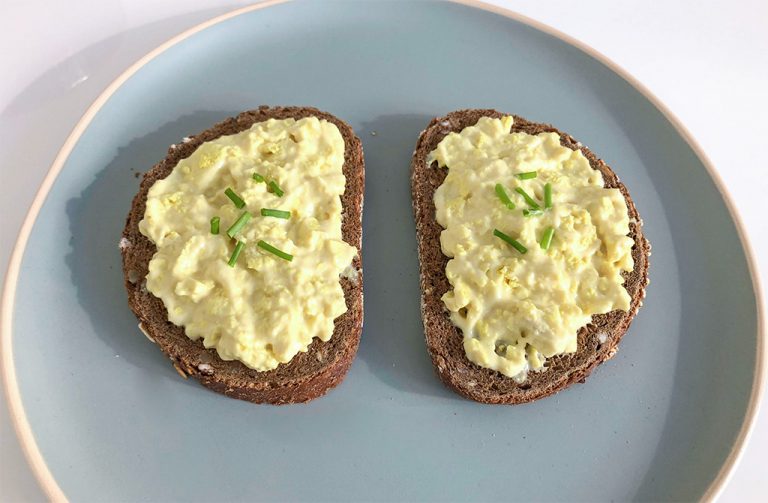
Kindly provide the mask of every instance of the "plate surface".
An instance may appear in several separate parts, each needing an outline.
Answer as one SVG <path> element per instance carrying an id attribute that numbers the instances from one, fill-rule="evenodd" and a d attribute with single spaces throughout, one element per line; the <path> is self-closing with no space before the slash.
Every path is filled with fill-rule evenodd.
<path id="1" fill-rule="evenodd" d="M 511 18 L 459 4 L 428 3 L 285 3 L 234 16 L 180 41 L 144 65 L 106 100 L 77 140 L 36 219 L 21 262 L 12 310 L 11 357 L 23 411 L 45 464 L 64 495 L 73 500 L 445 500 L 478 499 L 555 500 L 698 499 L 707 492 L 728 458 L 747 417 L 758 361 L 758 309 L 747 259 L 727 206 L 700 159 L 678 131 L 642 93 L 602 63 L 560 39 Z M 168 145 L 219 120 L 260 104 L 313 105 L 349 121 L 364 143 L 367 177 L 364 224 L 365 324 L 359 355 L 343 385 L 308 405 L 277 407 L 252 405 L 209 392 L 195 382 L 181 380 L 164 356 L 140 333 L 126 303 L 117 244 L 138 180 L 133 176 L 163 158 Z M 533 404 L 512 407 L 486 406 L 467 401 L 445 389 L 433 373 L 423 341 L 419 310 L 418 267 L 409 191 L 409 162 L 417 136 L 432 117 L 465 107 L 490 107 L 555 125 L 575 136 L 611 165 L 631 191 L 653 247 L 647 299 L 615 358 L 598 368 L 587 383 Z"/>

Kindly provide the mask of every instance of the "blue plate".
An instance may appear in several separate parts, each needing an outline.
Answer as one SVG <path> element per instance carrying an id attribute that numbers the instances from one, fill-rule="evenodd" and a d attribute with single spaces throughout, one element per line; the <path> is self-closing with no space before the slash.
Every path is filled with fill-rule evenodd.
<path id="1" fill-rule="evenodd" d="M 114 84 L 88 113 L 54 167 L 50 191 L 33 210 L 10 275 L 5 300 L 5 368 L 12 408 L 34 467 L 49 494 L 77 500 L 623 500 L 696 499 L 716 492 L 732 464 L 754 411 L 753 393 L 760 364 L 759 309 L 747 256 L 734 221 L 715 181 L 683 132 L 640 90 L 602 58 L 514 17 L 461 4 L 365 2 L 317 3 L 302 2 L 247 9 L 170 43 Z M 367 167 L 364 226 L 365 326 L 359 353 L 345 382 L 322 399 L 300 406 L 260 406 L 229 399 L 180 378 L 159 350 L 140 333 L 126 303 L 117 242 L 138 181 L 134 176 L 164 156 L 168 145 L 219 120 L 261 104 L 305 104 L 325 109 L 348 121 L 363 140 Z M 491 107 L 556 125 L 581 140 L 613 167 L 629 188 L 643 217 L 653 252 L 647 300 L 615 358 L 599 368 L 589 380 L 554 397 L 523 406 L 485 406 L 462 399 L 439 384 L 426 353 L 419 310 L 418 268 L 409 190 L 409 162 L 417 136 L 432 117 L 464 107 Z"/>

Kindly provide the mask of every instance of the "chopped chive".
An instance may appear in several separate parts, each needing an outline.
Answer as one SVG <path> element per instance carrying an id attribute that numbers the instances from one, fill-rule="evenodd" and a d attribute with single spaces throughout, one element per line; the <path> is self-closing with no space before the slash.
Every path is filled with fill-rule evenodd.
<path id="1" fill-rule="evenodd" d="M 524 254 L 527 252 L 527 248 L 523 244 L 497 229 L 494 229 L 493 234 L 501 239 L 513 247 L 522 254 Z"/>
<path id="2" fill-rule="evenodd" d="M 220 217 L 216 216 L 215 216 L 211 219 L 210 224 L 210 229 L 211 233 L 215 235 L 219 234 L 220 226 Z"/>
<path id="3" fill-rule="evenodd" d="M 501 201 L 510 210 L 515 208 L 515 204 L 511 200 L 507 194 L 503 186 L 499 182 L 495 186 L 495 192 L 498 197 Z"/>
<path id="4" fill-rule="evenodd" d="M 553 227 L 548 227 L 543 234 L 540 242 L 540 246 L 543 250 L 547 250 L 550 246 L 555 231 Z"/>
<path id="5" fill-rule="evenodd" d="M 524 172 L 518 173 L 517 172 L 516 177 L 522 180 L 532 179 L 537 177 L 537 171 L 530 171 L 528 172 Z"/>
<path id="6" fill-rule="evenodd" d="M 238 241 L 228 262 L 229 267 L 234 267 L 241 252 L 245 245 L 246 244 L 242 241 Z"/>
<path id="7" fill-rule="evenodd" d="M 546 183 L 544 187 L 544 207 L 548 209 L 553 207 L 552 206 L 552 188 L 551 183 Z"/>
<path id="8" fill-rule="evenodd" d="M 284 219 L 289 219 L 291 216 L 291 212 L 282 210 L 262 208 L 261 211 L 261 215 L 267 217 L 272 217 Z"/>
<path id="9" fill-rule="evenodd" d="M 278 249 L 269 244 L 262 240 L 260 240 L 257 244 L 259 247 L 281 258 L 290 262 L 293 258 L 293 256 Z"/>
<path id="10" fill-rule="evenodd" d="M 252 179 L 259 183 L 264 182 L 265 182 L 265 179 L 261 174 L 257 173 L 253 173 L 252 175 Z"/>
<path id="11" fill-rule="evenodd" d="M 522 212 L 525 217 L 538 216 L 543 214 L 543 211 L 539 209 L 524 209 Z"/>
<path id="12" fill-rule="evenodd" d="M 230 188 L 227 188 L 225 191 L 226 196 L 233 202 L 238 209 L 242 209 L 245 205 L 245 201 Z"/>
<path id="13" fill-rule="evenodd" d="M 252 217 L 251 213 L 245 210 L 238 218 L 228 229 L 226 233 L 230 238 L 234 238 L 235 235 L 249 222 Z"/>
<path id="14" fill-rule="evenodd" d="M 539 204 L 523 189 L 520 187 L 516 187 L 515 191 L 522 196 L 531 209 L 540 210 L 541 208 Z"/>
<path id="15" fill-rule="evenodd" d="M 279 197 L 281 197 L 284 195 L 284 191 L 278 186 L 278 184 L 273 180 L 268 183 L 268 186 L 271 192 L 275 194 Z"/>

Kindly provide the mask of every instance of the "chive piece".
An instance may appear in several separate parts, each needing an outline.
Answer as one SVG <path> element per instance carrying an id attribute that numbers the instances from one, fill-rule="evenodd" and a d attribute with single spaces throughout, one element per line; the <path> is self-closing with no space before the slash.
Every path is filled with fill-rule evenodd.
<path id="1" fill-rule="evenodd" d="M 525 217 L 538 216 L 543 214 L 543 211 L 539 209 L 524 209 L 522 212 Z"/>
<path id="2" fill-rule="evenodd" d="M 228 229 L 226 233 L 230 238 L 234 238 L 235 235 L 249 222 L 252 217 L 251 213 L 245 210 L 238 218 Z"/>
<path id="3" fill-rule="evenodd" d="M 523 189 L 520 187 L 516 187 L 515 191 L 522 196 L 531 209 L 540 210 L 541 208 L 539 204 Z"/>
<path id="4" fill-rule="evenodd" d="M 551 183 L 546 183 L 544 187 L 544 207 L 548 209 L 553 207 L 552 206 L 552 188 Z"/>
<path id="5" fill-rule="evenodd" d="M 253 173 L 252 178 L 254 180 L 257 182 L 262 183 L 260 182 L 265 182 L 265 179 L 261 174 L 257 173 Z"/>
<path id="6" fill-rule="evenodd" d="M 281 197 L 284 195 L 284 191 L 278 186 L 278 184 L 273 180 L 268 183 L 268 186 L 271 192 L 275 194 L 279 197 Z"/>
<path id="7" fill-rule="evenodd" d="M 239 196 L 230 188 L 227 188 L 225 191 L 226 196 L 231 200 L 238 209 L 242 209 L 245 205 L 245 201 Z"/>
<path id="8" fill-rule="evenodd" d="M 290 262 L 293 258 L 293 256 L 278 249 L 269 244 L 262 240 L 260 240 L 257 244 L 259 247 L 281 258 Z"/>
<path id="9" fill-rule="evenodd" d="M 511 200 L 507 194 L 503 186 L 499 182 L 495 186 L 495 192 L 498 197 L 501 201 L 507 208 L 511 210 L 515 208 L 515 204 Z"/>
<path id="10" fill-rule="evenodd" d="M 533 179 L 537 177 L 537 171 L 530 171 L 528 172 L 524 172 L 518 173 L 517 172 L 516 177 L 522 180 Z"/>
<path id="11" fill-rule="evenodd" d="M 216 216 L 215 216 L 211 219 L 210 224 L 210 229 L 211 233 L 215 235 L 219 234 L 220 226 L 220 217 Z"/>
<path id="12" fill-rule="evenodd" d="M 246 244 L 242 241 L 238 241 L 228 262 L 229 267 L 234 267 L 241 252 L 245 245 Z"/>
<path id="13" fill-rule="evenodd" d="M 527 248 L 523 244 L 497 229 L 494 229 L 493 234 L 501 239 L 513 247 L 522 254 L 524 254 L 527 252 Z"/>
<path id="14" fill-rule="evenodd" d="M 548 227 L 544 232 L 541 239 L 540 244 L 541 249 L 546 250 L 549 248 L 554 235 L 554 231 L 555 231 L 553 227 Z"/>
<path id="15" fill-rule="evenodd" d="M 261 215 L 267 217 L 272 217 L 284 219 L 289 219 L 291 216 L 291 212 L 282 210 L 262 208 L 261 211 Z"/>

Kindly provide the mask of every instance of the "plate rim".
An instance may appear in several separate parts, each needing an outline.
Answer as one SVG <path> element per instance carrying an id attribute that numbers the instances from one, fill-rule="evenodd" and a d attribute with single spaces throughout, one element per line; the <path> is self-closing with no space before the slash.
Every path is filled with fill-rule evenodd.
<path id="1" fill-rule="evenodd" d="M 3 386 L 11 420 L 25 457 L 37 481 L 50 501 L 69 501 L 49 469 L 39 449 L 21 401 L 12 350 L 12 318 L 20 267 L 31 231 L 48 194 L 75 146 L 94 118 L 116 91 L 145 65 L 175 45 L 208 28 L 240 15 L 287 2 L 291 0 L 266 0 L 216 16 L 177 34 L 144 55 L 126 69 L 104 89 L 82 115 L 62 145 L 35 195 L 18 234 L 8 265 L 0 309 L 0 350 Z M 702 147 L 683 123 L 654 93 L 623 67 L 589 45 L 549 25 L 509 9 L 477 0 L 448 0 L 452 3 L 463 5 L 500 15 L 554 37 L 576 48 L 601 63 L 628 83 L 655 107 L 674 128 L 696 155 L 713 181 L 735 225 L 746 260 L 756 301 L 757 323 L 757 340 L 755 368 L 748 406 L 738 435 L 717 475 L 703 494 L 703 501 L 712 501 L 719 496 L 742 457 L 746 444 L 753 431 L 766 378 L 766 361 L 768 357 L 766 342 L 766 319 L 768 315 L 754 251 L 741 218 L 729 190 Z"/>

